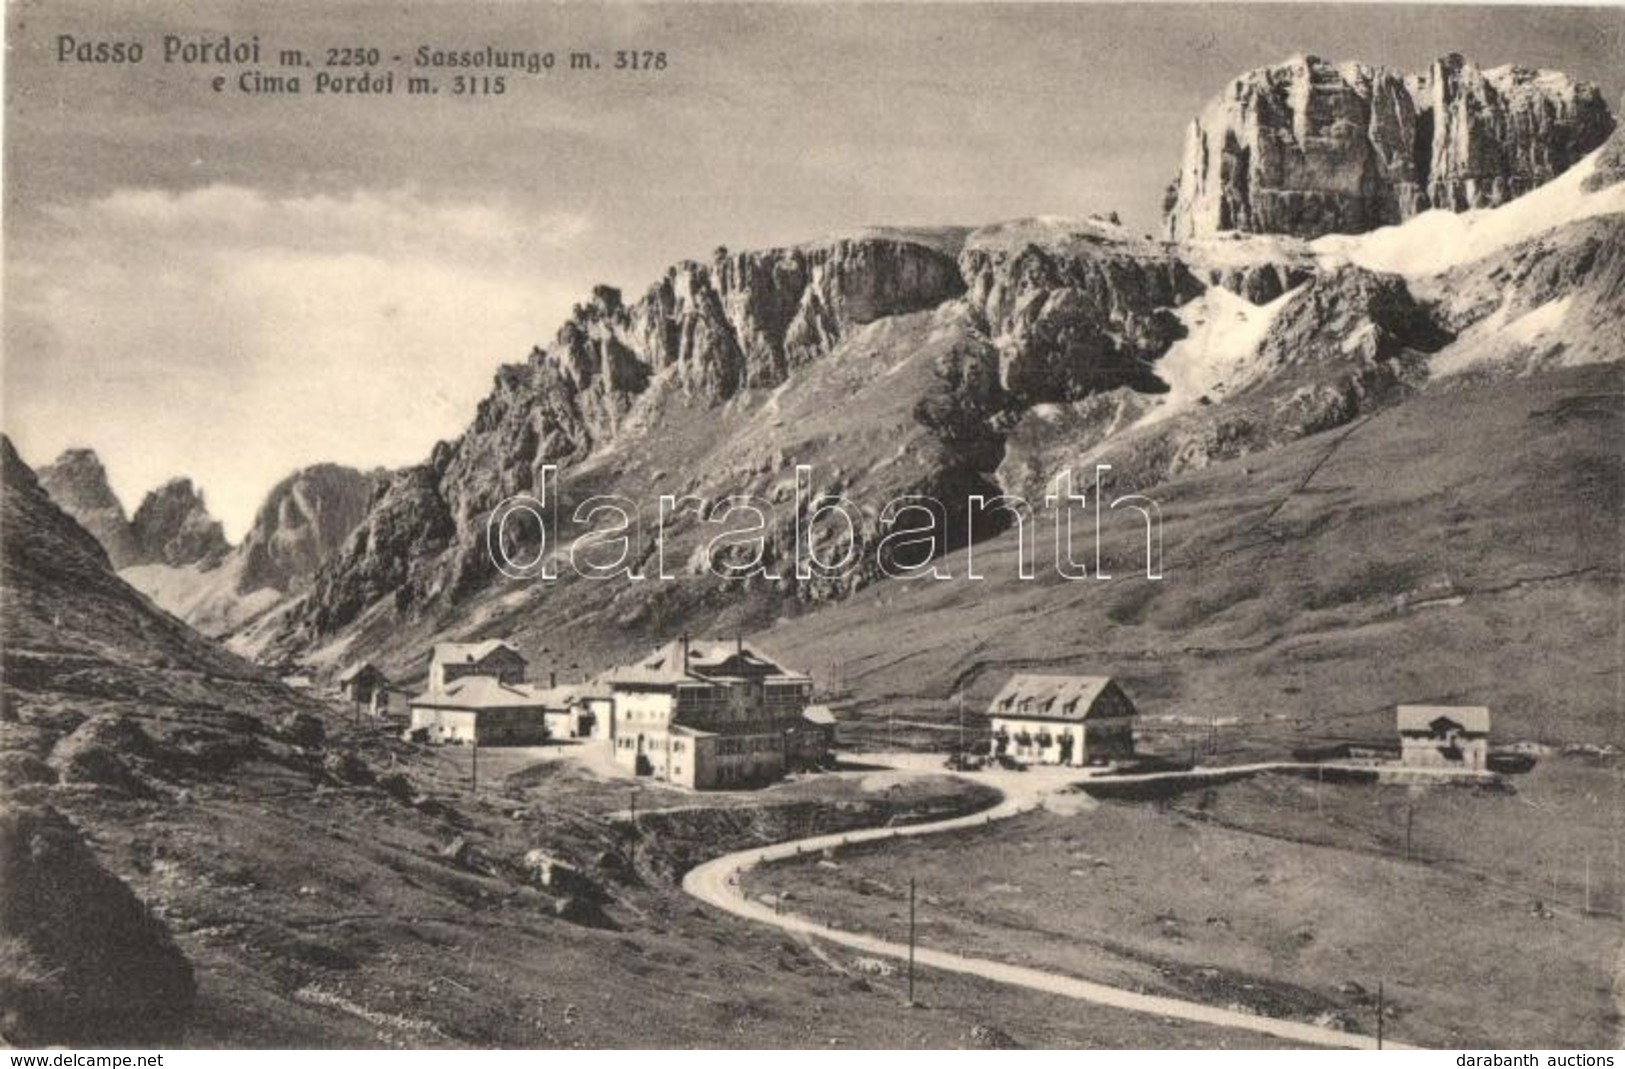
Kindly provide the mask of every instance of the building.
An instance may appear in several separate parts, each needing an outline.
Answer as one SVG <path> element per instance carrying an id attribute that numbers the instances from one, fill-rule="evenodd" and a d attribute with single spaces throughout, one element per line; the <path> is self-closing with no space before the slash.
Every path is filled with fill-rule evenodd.
<path id="1" fill-rule="evenodd" d="M 429 687 L 431 691 L 442 690 L 456 680 L 468 676 L 486 676 L 511 685 L 523 683 L 526 677 L 527 662 L 514 644 L 502 640 L 491 640 L 477 643 L 437 643 L 433 649 L 429 674 Z"/>
<path id="2" fill-rule="evenodd" d="M 1074 766 L 1108 763 L 1134 756 L 1133 729 L 1137 713 L 1130 699 L 1110 677 L 1027 674 L 1014 675 L 989 704 L 987 714 L 991 721 L 994 754 L 1028 762 Z"/>
<path id="3" fill-rule="evenodd" d="M 608 688 L 592 682 L 572 685 L 552 686 L 534 692 L 541 703 L 549 737 L 556 740 L 602 738 L 607 737 L 612 699 Z"/>
<path id="4" fill-rule="evenodd" d="M 606 739 L 610 737 L 614 699 L 610 688 L 602 683 L 589 681 L 557 687 L 561 701 L 568 709 L 567 732 L 555 732 L 556 738 Z"/>
<path id="5" fill-rule="evenodd" d="M 387 676 L 371 662 L 364 661 L 349 666 L 337 678 L 339 689 L 344 698 L 357 705 L 373 706 L 375 700 L 387 706 L 390 682 Z"/>
<path id="6" fill-rule="evenodd" d="M 790 729 L 788 741 L 788 758 L 792 767 L 815 768 L 824 765 L 834 748 L 836 718 L 826 705 L 808 705 L 803 713 L 801 722 Z"/>
<path id="7" fill-rule="evenodd" d="M 610 690 L 610 736 L 616 761 L 631 772 L 698 789 L 762 784 L 781 778 L 788 770 L 813 686 L 809 677 L 789 670 L 744 641 L 692 641 L 685 637 L 667 644 L 637 662 L 606 672 L 598 681 Z"/>
<path id="8" fill-rule="evenodd" d="M 541 744 L 549 738 L 548 717 L 551 702 L 544 692 L 523 683 L 509 683 L 493 677 L 476 675 L 457 678 L 443 688 L 432 688 L 410 700 L 409 732 L 425 732 L 426 741 L 437 743 L 522 746 Z"/>
<path id="9" fill-rule="evenodd" d="M 1488 766 L 1489 708 L 1477 706 L 1399 705 L 1397 709 L 1397 726 L 1400 738 L 1401 764 L 1413 767 L 1456 767 L 1480 772 Z"/>

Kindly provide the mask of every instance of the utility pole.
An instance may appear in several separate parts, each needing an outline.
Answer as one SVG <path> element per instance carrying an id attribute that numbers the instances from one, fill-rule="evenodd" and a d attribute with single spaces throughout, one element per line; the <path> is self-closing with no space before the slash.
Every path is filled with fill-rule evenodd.
<path id="1" fill-rule="evenodd" d="M 964 721 L 963 714 L 963 696 L 962 692 L 955 692 L 955 702 L 957 710 L 959 743 L 958 748 L 959 753 L 963 756 L 965 752 Z"/>
<path id="2" fill-rule="evenodd" d="M 1383 982 L 1379 980 L 1377 992 L 1377 1046 L 1379 1050 L 1383 1049 L 1385 1006 Z"/>
<path id="3" fill-rule="evenodd" d="M 911 876 L 909 886 L 909 925 L 908 958 L 908 1004 L 911 1008 L 915 1002 L 915 954 L 916 932 L 916 880 Z"/>

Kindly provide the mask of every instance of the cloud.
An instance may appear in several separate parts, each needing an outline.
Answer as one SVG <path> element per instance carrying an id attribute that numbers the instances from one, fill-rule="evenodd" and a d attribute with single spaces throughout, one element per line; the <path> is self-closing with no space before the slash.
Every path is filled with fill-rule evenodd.
<path id="1" fill-rule="evenodd" d="M 581 289 L 549 268 L 588 234 L 586 219 L 564 213 L 528 215 L 505 203 L 430 199 L 408 190 L 342 196 L 278 197 L 240 186 L 213 186 L 182 193 L 127 188 L 90 202 L 50 208 L 45 228 L 13 243 L 8 259 L 6 423 L 31 461 L 44 463 L 69 444 L 88 444 L 102 452 L 118 492 L 132 510 L 145 490 L 178 473 L 194 477 L 233 537 L 241 535 L 270 485 L 297 467 L 324 459 L 366 466 L 418 462 L 436 439 L 461 432 L 499 363 L 516 361 L 549 336 Z"/>

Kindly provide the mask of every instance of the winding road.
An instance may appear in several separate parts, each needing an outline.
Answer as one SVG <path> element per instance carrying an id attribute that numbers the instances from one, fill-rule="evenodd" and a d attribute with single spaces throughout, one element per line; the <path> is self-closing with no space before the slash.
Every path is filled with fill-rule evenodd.
<path id="1" fill-rule="evenodd" d="M 980 826 L 1042 807 L 1044 796 L 1076 780 L 1076 776 L 1055 776 L 1052 769 L 1015 774 L 978 773 L 978 781 L 994 783 L 1005 795 L 999 804 L 971 815 L 916 825 L 868 829 L 813 837 L 725 855 L 695 867 L 683 878 L 683 890 L 694 898 L 739 917 L 840 945 L 877 957 L 906 960 L 910 952 L 907 945 L 856 932 L 830 928 L 794 913 L 777 914 L 772 906 L 746 898 L 741 888 L 742 873 L 756 865 L 860 842 L 927 835 Z M 1376 1038 L 1294 1021 L 1104 985 L 1057 973 L 916 945 L 914 957 L 918 966 L 963 974 L 1114 1008 L 1265 1034 L 1294 1043 L 1324 1047 L 1375 1049 Z M 1400 1049 L 1403 1045 L 1388 1042 L 1385 1047 Z"/>

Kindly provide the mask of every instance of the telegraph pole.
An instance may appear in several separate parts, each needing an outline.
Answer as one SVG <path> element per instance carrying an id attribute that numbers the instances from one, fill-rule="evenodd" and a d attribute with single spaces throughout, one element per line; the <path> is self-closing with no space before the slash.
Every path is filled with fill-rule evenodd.
<path id="1" fill-rule="evenodd" d="M 1383 982 L 1379 980 L 1377 992 L 1377 1047 L 1380 1051 L 1383 1047 L 1385 1006 Z"/>
<path id="2" fill-rule="evenodd" d="M 956 692 L 955 697 L 955 702 L 957 710 L 959 743 L 958 748 L 959 752 L 963 758 L 965 751 L 965 744 L 963 710 L 963 696 L 962 692 Z"/>
<path id="3" fill-rule="evenodd" d="M 916 933 L 916 880 L 911 876 L 909 886 L 909 931 L 908 954 L 908 1005 L 912 1007 L 915 1002 L 915 955 Z"/>

